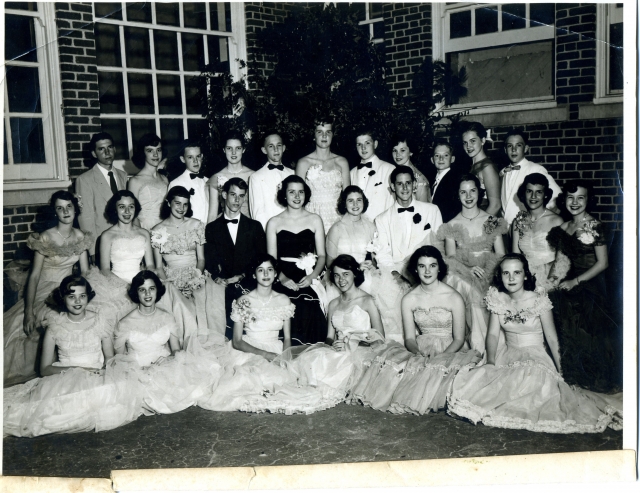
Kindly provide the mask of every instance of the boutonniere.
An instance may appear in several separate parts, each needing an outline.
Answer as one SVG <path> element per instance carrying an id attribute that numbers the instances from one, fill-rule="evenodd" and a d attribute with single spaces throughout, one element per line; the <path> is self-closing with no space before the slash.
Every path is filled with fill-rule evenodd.
<path id="1" fill-rule="evenodd" d="M 596 239 L 601 235 L 596 231 L 595 226 L 596 224 L 594 220 L 589 222 L 585 223 L 582 229 L 584 231 L 577 237 L 581 242 L 586 245 L 590 245 L 594 243 Z"/>
<path id="2" fill-rule="evenodd" d="M 424 229 L 425 231 L 429 229 L 431 229 L 431 227 L 430 223 L 427 223 L 424 227 Z"/>
<path id="3" fill-rule="evenodd" d="M 368 176 L 372 176 L 376 174 L 376 171 L 375 170 L 371 170 L 368 172 Z"/>
<path id="4" fill-rule="evenodd" d="M 490 215 L 484 223 L 483 226 L 485 234 L 489 235 L 493 233 L 498 226 L 499 224 L 499 218 Z"/>
<path id="5" fill-rule="evenodd" d="M 414 224 L 419 224 L 421 222 L 422 218 L 420 214 L 418 213 L 417 213 L 413 216 L 413 220 Z"/>

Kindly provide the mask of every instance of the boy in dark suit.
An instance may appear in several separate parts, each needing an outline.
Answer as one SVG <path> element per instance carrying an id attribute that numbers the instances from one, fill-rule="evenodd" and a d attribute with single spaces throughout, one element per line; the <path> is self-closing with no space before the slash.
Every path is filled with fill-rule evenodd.
<path id="1" fill-rule="evenodd" d="M 435 146 L 431 160 L 434 166 L 427 174 L 427 178 L 430 184 L 432 193 L 432 203 L 440 209 L 443 223 L 449 222 L 452 219 L 461 211 L 461 204 L 458 198 L 458 190 L 460 173 L 451 166 L 455 159 L 452 146 L 447 141 L 438 141 Z"/>

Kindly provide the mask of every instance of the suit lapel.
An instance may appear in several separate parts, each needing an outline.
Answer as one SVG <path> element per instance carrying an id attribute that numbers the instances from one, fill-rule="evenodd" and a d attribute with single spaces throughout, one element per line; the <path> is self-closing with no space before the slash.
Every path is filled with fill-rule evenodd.
<path id="1" fill-rule="evenodd" d="M 101 171 L 97 167 L 100 165 L 96 163 L 93 169 L 93 176 L 95 184 L 95 190 L 103 197 L 105 201 L 109 201 L 113 195 L 110 188 L 110 185 L 105 178 Z"/>

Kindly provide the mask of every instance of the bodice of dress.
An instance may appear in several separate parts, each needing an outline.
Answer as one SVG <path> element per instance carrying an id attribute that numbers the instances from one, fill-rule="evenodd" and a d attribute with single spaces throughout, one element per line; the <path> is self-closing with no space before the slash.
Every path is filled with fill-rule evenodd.
<path id="1" fill-rule="evenodd" d="M 171 353 L 168 343 L 171 335 L 178 337 L 178 327 L 172 315 L 157 308 L 156 312 L 151 315 L 144 317 L 142 325 L 140 318 L 126 317 L 116 326 L 114 348 L 118 351 L 125 347 L 128 355 L 132 356 L 140 366 L 148 366 L 161 357 L 168 357 Z"/>
<path id="2" fill-rule="evenodd" d="M 295 306 L 291 303 L 285 306 L 276 307 L 264 306 L 259 306 L 260 302 L 244 298 L 239 304 L 236 299 L 232 304 L 232 308 L 231 319 L 235 322 L 243 323 L 245 335 L 251 339 L 266 341 L 273 341 L 278 340 L 279 331 L 283 328 L 283 322 L 293 317 L 295 312 Z"/>
<path id="3" fill-rule="evenodd" d="M 426 336 L 426 335 L 447 338 L 453 341 L 452 332 L 452 315 L 451 310 L 443 307 L 432 307 L 427 309 L 421 308 L 417 308 L 413 310 L 413 315 L 415 323 L 419 330 L 421 335 Z"/>
<path id="4" fill-rule="evenodd" d="M 480 182 L 482 189 L 485 189 L 484 178 L 481 173 L 486 167 L 492 166 L 495 170 L 495 165 L 488 156 L 472 165 L 470 172 L 477 176 Z"/>
<path id="5" fill-rule="evenodd" d="M 161 207 L 167 193 L 168 185 L 163 183 L 155 183 L 151 184 L 145 183 L 141 188 L 138 194 L 138 199 L 141 206 L 141 210 L 138 217 L 143 228 L 149 230 L 161 222 L 160 213 Z"/>
<path id="6" fill-rule="evenodd" d="M 170 269 L 195 267 L 197 263 L 196 250 L 196 246 L 205 244 L 205 225 L 198 221 L 198 225 L 194 228 L 175 234 L 169 233 L 166 227 L 159 228 L 153 231 L 151 237 L 151 244 L 153 248 L 158 248 L 161 253 L 163 258 Z"/>
<path id="7" fill-rule="evenodd" d="M 571 260 L 571 269 L 567 277 L 569 279 L 573 279 L 591 268 L 597 261 L 595 250 L 596 246 L 606 245 L 606 241 L 604 229 L 602 224 L 595 221 L 589 221 L 584 224 L 582 228 L 575 231 L 571 236 L 559 226 L 552 228 L 547 235 L 547 240 L 551 246 L 563 252 Z"/>
<path id="8" fill-rule="evenodd" d="M 229 172 L 226 167 L 216 175 L 215 180 L 213 177 L 207 182 L 209 187 L 217 190 L 219 199 L 220 211 L 223 211 L 224 207 L 224 200 L 222 196 L 223 188 L 224 183 L 230 179 L 235 177 L 240 178 L 248 184 L 249 182 L 249 178 L 254 172 L 253 170 L 249 170 L 234 174 Z M 248 193 L 242 205 L 240 210 L 245 216 L 250 217 L 249 210 L 249 202 Z"/>
<path id="9" fill-rule="evenodd" d="M 309 186 L 312 192 L 310 201 L 315 202 L 330 203 L 335 207 L 338 198 L 342 189 L 342 171 L 338 168 L 328 171 L 323 171 L 322 166 L 314 165 L 308 169 L 305 180 Z"/>
<path id="10" fill-rule="evenodd" d="M 347 311 L 340 311 L 336 310 L 333 314 L 331 320 L 333 326 L 340 339 L 343 339 L 344 337 L 357 332 L 372 331 L 370 318 L 368 313 L 357 305 Z"/>
<path id="11" fill-rule="evenodd" d="M 351 221 L 346 215 L 332 227 L 332 232 L 328 238 L 326 247 L 328 255 L 335 259 L 339 255 L 343 254 L 352 255 L 359 264 L 364 261 L 367 253 L 366 248 L 369 243 L 373 240 L 376 229 L 372 221 L 362 216 L 359 221 Z"/>
<path id="12" fill-rule="evenodd" d="M 315 253 L 315 234 L 309 229 L 305 229 L 297 233 L 293 233 L 286 230 L 282 230 L 277 233 L 277 243 L 278 259 L 297 259 L 310 253 Z M 295 262 L 285 260 L 280 265 L 282 271 L 287 277 L 295 282 L 299 282 L 306 274 L 305 271 L 297 267 Z"/>
<path id="13" fill-rule="evenodd" d="M 115 275 L 129 283 L 140 270 L 140 264 L 145 254 L 146 246 L 146 241 L 144 237 L 139 235 L 133 236 L 119 236 L 114 239 L 111 246 L 110 254 L 110 258 L 112 265 L 112 271 Z"/>
<path id="14" fill-rule="evenodd" d="M 102 368 L 104 361 L 101 340 L 111 335 L 112 330 L 102 317 L 96 315 L 91 326 L 87 327 L 80 324 L 70 322 L 65 312 L 53 315 L 54 319 L 48 324 L 47 331 L 51 336 L 58 350 L 58 361 L 53 366 L 71 367 Z"/>
<path id="15" fill-rule="evenodd" d="M 530 267 L 535 267 L 540 265 L 549 264 L 555 260 L 556 250 L 550 246 L 546 239 L 548 232 L 543 230 L 534 232 L 530 229 L 523 231 L 518 240 L 518 246 L 529 262 Z"/>
<path id="16" fill-rule="evenodd" d="M 81 254 L 90 248 L 94 241 L 93 235 L 84 232 L 84 237 L 80 239 L 68 242 L 68 244 L 61 246 L 57 245 L 51 241 L 45 236 L 37 233 L 32 233 L 27 240 L 27 245 L 31 250 L 36 251 L 43 255 L 44 259 L 40 277 L 40 281 L 58 283 L 62 281 L 66 276 L 71 275 L 73 266 L 79 259 Z"/>

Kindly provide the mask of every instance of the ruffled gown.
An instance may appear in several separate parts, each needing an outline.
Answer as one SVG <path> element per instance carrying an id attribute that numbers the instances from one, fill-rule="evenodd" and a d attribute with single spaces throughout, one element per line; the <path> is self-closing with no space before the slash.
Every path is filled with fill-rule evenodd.
<path id="1" fill-rule="evenodd" d="M 456 251 L 455 256 L 444 256 L 445 261 L 448 267 L 448 274 L 443 281 L 460 293 L 464 300 L 466 309 L 467 341 L 470 347 L 484 355 L 486 337 L 489 317 L 484 300 L 485 295 L 493 276 L 494 271 L 501 258 L 493 252 L 495 238 L 506 233 L 508 229 L 507 223 L 503 219 L 489 216 L 483 225 L 483 233 L 479 236 L 471 237 L 468 230 L 461 224 L 446 223 L 439 228 L 437 234 L 437 239 L 444 243 L 446 238 L 454 239 L 456 243 Z M 485 277 L 481 279 L 476 276 L 470 271 L 473 266 L 478 266 L 485 270 Z M 444 255 L 444 244 L 438 245 Z M 500 345 L 504 342 L 501 338 Z"/>
<path id="2" fill-rule="evenodd" d="M 141 206 L 141 210 L 138 216 L 141 227 L 150 231 L 156 225 L 162 221 L 160 214 L 162 204 L 167 194 L 168 184 L 163 184 L 154 183 L 152 184 L 146 184 L 141 187 L 138 194 L 138 200 Z"/>
<path id="3" fill-rule="evenodd" d="M 66 245 L 60 247 L 38 233 L 32 233 L 27 240 L 27 245 L 30 249 L 43 255 L 44 259 L 33 307 L 36 314 L 36 319 L 40 324 L 49 310 L 44 303 L 46 299 L 65 277 L 72 274 L 73 267 L 78 261 L 82 253 L 88 250 L 95 240 L 91 234 L 85 233 L 83 238 L 70 242 Z M 36 377 L 36 362 L 39 342 L 42 334 L 36 330 L 28 337 L 23 330 L 25 300 L 21 300 L 3 314 L 4 346 L 4 387 L 27 381 Z"/>
<path id="4" fill-rule="evenodd" d="M 491 312 L 500 316 L 500 324 L 506 336 L 506 346 L 498 349 L 495 364 L 477 368 L 463 367 L 456 377 L 448 401 L 450 414 L 469 419 L 475 424 L 481 422 L 487 426 L 553 433 L 589 433 L 602 432 L 608 427 L 618 430 L 622 428 L 622 394 L 611 396 L 592 392 L 568 385 L 557 371 L 551 358 L 545 350 L 543 333 L 540 315 L 552 309 L 552 304 L 544 292 L 539 290 L 535 302 L 531 307 L 519 310 L 506 293 L 500 293 L 492 286 L 486 297 L 487 305 Z"/>
<path id="5" fill-rule="evenodd" d="M 305 180 L 311 191 L 311 197 L 305 208 L 308 211 L 319 215 L 323 222 L 326 235 L 332 225 L 341 218 L 337 210 L 337 203 L 341 193 L 343 183 L 341 170 L 338 167 L 330 171 L 323 171 L 322 166 L 314 165 L 308 169 Z"/>
<path id="6" fill-rule="evenodd" d="M 567 382 L 595 391 L 606 392 L 622 388 L 622 330 L 611 316 L 609 307 L 611 300 L 607 298 L 604 271 L 588 281 L 584 281 L 569 291 L 558 290 L 550 294 L 555 308 L 553 313 L 559 337 L 563 374 Z M 605 233 L 601 223 L 592 220 L 586 227 L 594 231 L 585 235 L 582 229 L 569 236 L 560 226 L 551 229 L 547 237 L 549 244 L 567 256 L 571 262 L 571 268 L 565 279 L 572 280 L 589 270 L 596 262 L 595 246 L 605 245 Z"/>
<path id="7" fill-rule="evenodd" d="M 475 362 L 478 358 L 474 351 L 461 351 L 453 353 L 443 353 L 453 340 L 452 325 L 453 318 L 450 310 L 442 307 L 432 307 L 428 309 L 418 308 L 413 311 L 413 318 L 421 334 L 415 339 L 422 354 L 416 355 L 401 346 L 392 346 L 373 360 L 353 391 L 354 400 L 372 408 L 397 414 L 410 413 L 421 415 L 444 409 L 447 395 L 452 386 L 454 378 L 461 367 Z"/>
<path id="8" fill-rule="evenodd" d="M 213 338 L 219 343 L 224 343 L 223 336 L 226 324 L 225 305 L 225 288 L 213 282 L 210 276 L 205 275 L 197 269 L 196 247 L 206 242 L 204 225 L 199 220 L 197 226 L 177 234 L 169 234 L 166 228 L 160 228 L 152 231 L 151 242 L 152 247 L 159 249 L 166 264 L 163 268 L 167 277 L 167 281 L 180 291 L 185 298 L 185 302 L 195 316 L 197 323 L 197 336 L 202 342 Z"/>
<path id="9" fill-rule="evenodd" d="M 96 315 L 93 324 L 87 328 L 69 322 L 65 313 L 60 314 L 51 312 L 47 317 L 45 324 L 57 347 L 59 359 L 53 366 L 75 367 L 58 374 L 36 379 L 4 390 L 3 415 L 4 435 L 31 437 L 47 434 L 110 430 L 133 421 L 141 414 L 142 390 L 134 374 L 122 372 L 116 377 L 114 372 L 101 370 L 105 362 L 100 339 L 113 336 L 113 329 L 103 317 Z"/>

